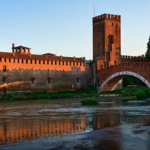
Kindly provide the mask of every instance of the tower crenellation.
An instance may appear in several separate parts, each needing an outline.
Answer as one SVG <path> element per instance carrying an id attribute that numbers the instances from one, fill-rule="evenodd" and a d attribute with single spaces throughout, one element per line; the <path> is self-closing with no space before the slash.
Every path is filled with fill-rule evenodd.
<path id="1" fill-rule="evenodd" d="M 93 17 L 93 23 L 96 23 L 100 21 L 108 20 L 121 22 L 121 16 L 119 15 L 107 14 L 103 14 L 95 17 Z"/>

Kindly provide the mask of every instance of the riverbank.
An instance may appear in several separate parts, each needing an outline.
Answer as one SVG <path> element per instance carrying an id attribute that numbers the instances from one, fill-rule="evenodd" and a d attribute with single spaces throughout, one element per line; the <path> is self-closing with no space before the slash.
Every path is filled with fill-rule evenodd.
<path id="1" fill-rule="evenodd" d="M 86 87 L 85 89 L 81 89 L 72 91 L 66 91 L 53 93 L 49 93 L 45 90 L 41 92 L 31 93 L 10 93 L 6 95 L 1 95 L 0 97 L 0 101 L 6 101 L 23 100 L 40 99 L 49 99 L 66 98 L 77 98 L 94 97 L 111 97 L 115 96 L 130 97 L 129 99 L 127 97 L 126 99 L 131 100 L 135 100 L 138 99 L 137 96 L 138 92 L 145 93 L 146 97 L 144 98 L 146 98 L 150 97 L 150 89 L 146 87 L 139 88 L 139 87 L 134 88 L 124 87 L 123 88 L 119 90 L 109 91 L 110 92 L 97 93 L 94 87 Z"/>

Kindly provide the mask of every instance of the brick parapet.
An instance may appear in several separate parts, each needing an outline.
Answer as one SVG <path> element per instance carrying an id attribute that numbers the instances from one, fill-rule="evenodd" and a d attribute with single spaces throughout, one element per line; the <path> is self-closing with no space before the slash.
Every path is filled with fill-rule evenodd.
<path id="1" fill-rule="evenodd" d="M 95 17 L 93 17 L 93 24 L 101 21 L 108 20 L 114 21 L 121 22 L 121 16 L 119 15 L 105 14 L 100 15 Z"/>
<path id="2" fill-rule="evenodd" d="M 146 59 L 144 55 L 140 56 L 131 56 L 121 55 L 121 62 L 146 62 Z"/>

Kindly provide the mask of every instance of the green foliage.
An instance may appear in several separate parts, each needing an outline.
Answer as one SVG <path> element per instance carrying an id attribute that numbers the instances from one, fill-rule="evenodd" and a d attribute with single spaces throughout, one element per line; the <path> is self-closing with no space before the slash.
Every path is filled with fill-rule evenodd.
<path id="1" fill-rule="evenodd" d="M 143 82 L 139 79 L 135 77 L 131 76 L 127 76 L 123 78 L 123 84 L 124 86 L 131 85 L 145 85 L 144 82 Z"/>
<path id="2" fill-rule="evenodd" d="M 94 98 L 86 98 L 82 100 L 81 99 L 81 103 L 84 105 L 97 105 L 98 104 L 98 100 Z"/>
<path id="3" fill-rule="evenodd" d="M 150 98 L 150 89 L 148 88 L 143 90 L 146 94 L 147 97 Z"/>
<path id="4" fill-rule="evenodd" d="M 147 61 L 150 61 L 150 38 L 149 36 L 149 40 L 147 44 L 147 48 L 146 55 L 145 56 Z"/>
<path id="5" fill-rule="evenodd" d="M 46 89 L 43 91 L 43 94 L 47 94 L 48 93 Z"/>
<path id="6" fill-rule="evenodd" d="M 127 97 L 123 99 L 123 102 L 125 102 L 133 100 L 137 100 L 137 97 L 135 96 L 129 96 L 131 97 Z"/>
<path id="7" fill-rule="evenodd" d="M 11 94 L 0 96 L 0 100 L 24 100 L 39 99 L 43 99 L 58 98 L 66 98 L 71 97 L 82 96 L 84 97 L 94 95 L 98 95 L 98 94 L 93 86 L 89 86 L 83 89 L 80 89 L 72 91 L 66 91 L 54 93 L 48 93 L 47 90 L 45 90 L 41 93 L 38 92 L 34 93 L 17 94 Z"/>
<path id="8" fill-rule="evenodd" d="M 147 97 L 146 93 L 144 91 L 140 90 L 141 91 L 138 91 L 136 95 L 138 101 L 139 100 L 145 100 Z"/>

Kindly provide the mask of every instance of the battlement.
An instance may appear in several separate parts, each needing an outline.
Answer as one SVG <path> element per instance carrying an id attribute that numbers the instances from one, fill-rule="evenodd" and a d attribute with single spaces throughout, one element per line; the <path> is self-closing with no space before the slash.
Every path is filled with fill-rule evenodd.
<path id="1" fill-rule="evenodd" d="M 105 14 L 100 15 L 95 17 L 93 17 L 93 23 L 96 23 L 100 21 L 109 20 L 121 22 L 121 16 L 119 15 Z"/>
<path id="2" fill-rule="evenodd" d="M 137 70 L 142 69 L 146 69 L 144 70 L 150 69 L 150 62 L 123 62 L 123 63 L 116 65 L 104 67 L 106 66 L 102 65 L 101 66 L 99 69 L 100 72 L 101 70 L 102 74 L 104 73 L 108 73 L 118 70 L 119 71 L 123 70 L 122 71 L 132 70 L 130 71 L 134 70 L 139 69 Z"/>
<path id="3" fill-rule="evenodd" d="M 122 55 L 121 58 L 121 62 L 145 62 L 146 60 L 145 56 L 144 55 L 138 56 L 128 56 Z"/>

